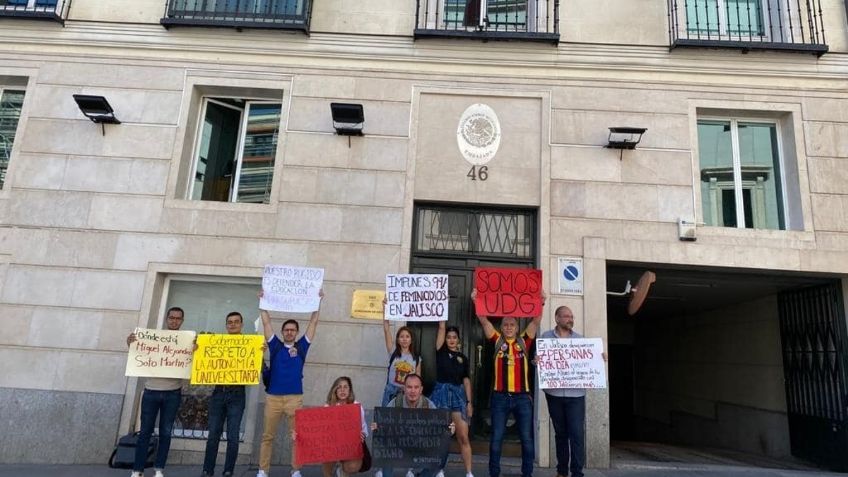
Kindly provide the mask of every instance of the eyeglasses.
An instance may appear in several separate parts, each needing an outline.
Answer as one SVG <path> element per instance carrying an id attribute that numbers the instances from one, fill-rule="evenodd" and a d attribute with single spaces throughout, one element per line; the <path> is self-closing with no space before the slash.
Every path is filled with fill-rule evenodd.
<path id="1" fill-rule="evenodd" d="M 168 318 L 166 319 L 173 320 L 182 320 L 184 319 L 182 316 L 170 315 L 166 317 Z"/>

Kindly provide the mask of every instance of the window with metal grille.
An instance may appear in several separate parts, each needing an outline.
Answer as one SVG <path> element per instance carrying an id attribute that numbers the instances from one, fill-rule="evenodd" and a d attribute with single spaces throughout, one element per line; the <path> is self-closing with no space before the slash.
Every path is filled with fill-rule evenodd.
<path id="1" fill-rule="evenodd" d="M 518 210 L 509 211 L 421 206 L 417 208 L 416 217 L 415 248 L 416 252 L 486 255 L 501 257 L 531 258 L 535 256 L 534 232 L 535 226 L 535 215 L 534 211 Z"/>
<path id="2" fill-rule="evenodd" d="M 4 186 L 8 167 L 21 113 L 25 92 L 17 89 L 4 89 L 0 86 L 0 189 Z"/>

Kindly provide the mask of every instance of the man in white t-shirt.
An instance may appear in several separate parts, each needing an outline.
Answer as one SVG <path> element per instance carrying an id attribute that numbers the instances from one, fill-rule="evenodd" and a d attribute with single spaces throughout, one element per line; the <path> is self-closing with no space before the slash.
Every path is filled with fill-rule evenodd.
<path id="1" fill-rule="evenodd" d="M 137 442 L 134 465 L 131 477 L 142 477 L 150 439 L 159 416 L 158 447 L 154 465 L 155 477 L 163 477 L 163 471 L 166 464 L 170 446 L 173 427 L 181 402 L 181 389 L 186 380 L 174 378 L 146 378 L 144 386 L 144 391 L 141 403 L 141 427 Z M 166 321 L 166 329 L 172 331 L 179 331 L 184 321 L 184 311 L 178 307 L 172 307 L 167 310 Z M 131 333 L 126 340 L 128 348 L 136 339 L 135 333 Z"/>

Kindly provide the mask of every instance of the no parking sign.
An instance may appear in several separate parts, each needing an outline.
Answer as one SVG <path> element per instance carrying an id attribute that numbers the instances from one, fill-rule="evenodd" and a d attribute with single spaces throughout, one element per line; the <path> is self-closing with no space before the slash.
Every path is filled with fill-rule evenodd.
<path id="1" fill-rule="evenodd" d="M 581 257 L 560 257 L 558 261 L 559 294 L 583 296 L 583 261 Z"/>

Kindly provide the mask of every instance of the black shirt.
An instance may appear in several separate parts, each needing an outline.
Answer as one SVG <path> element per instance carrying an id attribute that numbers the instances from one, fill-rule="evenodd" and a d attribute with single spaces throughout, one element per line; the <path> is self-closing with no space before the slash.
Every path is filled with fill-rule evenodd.
<path id="1" fill-rule="evenodd" d="M 463 384 L 463 378 L 470 377 L 469 366 L 469 360 L 465 355 L 458 351 L 455 352 L 448 349 L 447 345 L 443 345 L 437 352 L 436 358 L 437 368 L 437 381 L 443 383 L 459 385 Z"/>

